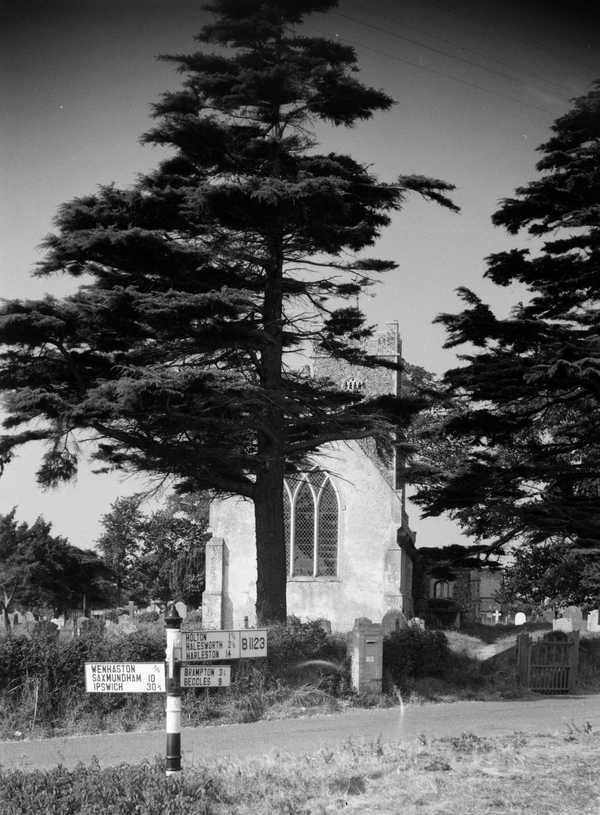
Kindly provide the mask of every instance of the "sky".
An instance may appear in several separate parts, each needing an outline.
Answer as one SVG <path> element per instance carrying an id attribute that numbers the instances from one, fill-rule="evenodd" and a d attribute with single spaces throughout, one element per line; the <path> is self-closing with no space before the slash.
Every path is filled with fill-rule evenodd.
<path id="1" fill-rule="evenodd" d="M 600 17 L 594 2 L 540 3 L 529 0 L 480 3 L 472 0 L 342 0 L 335 11 L 307 19 L 306 32 L 339 39 L 357 48 L 362 81 L 387 91 L 398 103 L 389 111 L 351 129 L 320 127 L 317 134 L 323 148 L 349 153 L 389 181 L 402 174 L 417 173 L 440 178 L 457 185 L 453 198 L 462 209 L 459 215 L 411 197 L 376 244 L 376 255 L 398 261 L 399 269 L 386 276 L 371 298 L 361 303 L 372 323 L 399 321 L 406 359 L 439 373 L 457 364 L 454 350 L 443 349 L 444 330 L 432 322 L 439 313 L 460 311 L 457 286 L 471 287 L 501 315 L 527 294 L 512 287 L 498 288 L 483 279 L 486 255 L 507 247 L 530 245 L 526 235 L 510 238 L 490 221 L 501 200 L 535 176 L 536 147 L 549 137 L 551 123 L 570 108 L 569 99 L 587 92 L 600 73 Z M 70 279 L 32 277 L 41 239 L 50 231 L 57 206 L 73 197 L 93 192 L 100 183 L 128 186 L 165 156 L 160 148 L 139 145 L 139 136 L 151 126 L 150 105 L 164 91 L 180 87 L 173 65 L 155 60 L 158 54 L 187 53 L 199 47 L 192 38 L 209 18 L 199 1 L 175 0 L 0 0 L 0 298 L 38 298 L 48 292 L 60 297 L 74 290 Z M 132 494 L 145 486 L 137 478 L 95 476 L 84 466 L 75 483 L 43 494 L 35 485 L 35 472 L 41 450 L 32 445 L 8 466 L 0 482 L 0 514 L 17 507 L 17 517 L 31 524 L 40 513 L 76 546 L 91 547 L 101 532 L 100 520 L 117 496 Z M 452 523 L 420 519 L 415 509 L 410 517 L 421 545 L 442 545 L 463 540 Z"/>

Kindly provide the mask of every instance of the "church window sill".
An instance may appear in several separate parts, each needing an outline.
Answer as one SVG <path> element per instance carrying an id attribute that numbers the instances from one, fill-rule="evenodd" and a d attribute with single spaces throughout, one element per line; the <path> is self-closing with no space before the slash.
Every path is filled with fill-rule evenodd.
<path id="1" fill-rule="evenodd" d="M 287 576 L 287 582 L 341 582 L 341 577 L 337 576 Z"/>

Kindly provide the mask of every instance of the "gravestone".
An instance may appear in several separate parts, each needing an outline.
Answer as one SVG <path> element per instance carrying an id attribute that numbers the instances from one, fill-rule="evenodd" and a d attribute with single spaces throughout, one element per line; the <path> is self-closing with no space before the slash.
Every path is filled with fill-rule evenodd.
<path id="1" fill-rule="evenodd" d="M 391 609 L 383 616 L 381 626 L 382 624 L 383 637 L 387 636 L 392 633 L 409 627 L 407 619 L 401 610 Z"/>
<path id="2" fill-rule="evenodd" d="M 517 612 L 515 615 L 515 625 L 520 626 L 525 624 L 527 620 L 526 615 L 522 612 Z"/>
<path id="3" fill-rule="evenodd" d="M 573 630 L 573 623 L 571 619 L 567 617 L 561 617 L 553 620 L 553 631 L 561 631 L 567 633 L 571 633 Z"/>
<path id="4" fill-rule="evenodd" d="M 587 619 L 587 630 L 590 632 L 600 632 L 599 617 L 599 611 L 600 610 L 596 609 L 589 612 Z"/>
<path id="5" fill-rule="evenodd" d="M 555 613 L 553 609 L 552 608 L 548 608 L 543 611 L 542 616 L 542 620 L 545 622 L 549 623 L 553 623 L 553 622 L 555 618 Z"/>
<path id="6" fill-rule="evenodd" d="M 578 606 L 569 606 L 564 613 L 564 617 L 571 620 L 573 626 L 573 630 L 579 631 L 584 627 L 582 611 Z"/>
<path id="7" fill-rule="evenodd" d="M 58 626 L 54 623 L 48 620 L 41 620 L 34 623 L 32 631 L 32 635 L 35 637 L 46 638 L 58 638 L 58 632 L 59 634 Z"/>
<path id="8" fill-rule="evenodd" d="M 320 618 L 315 621 L 326 634 L 332 634 L 332 627 L 331 623 L 328 619 Z M 248 619 L 246 616 L 244 619 L 244 627 L 248 629 Z"/>

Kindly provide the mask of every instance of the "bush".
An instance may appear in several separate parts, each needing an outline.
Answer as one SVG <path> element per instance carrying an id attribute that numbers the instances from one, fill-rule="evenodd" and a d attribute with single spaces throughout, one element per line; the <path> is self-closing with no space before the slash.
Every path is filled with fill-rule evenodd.
<path id="1" fill-rule="evenodd" d="M 448 667 L 450 656 L 450 652 L 447 639 L 443 632 L 436 630 L 425 630 L 415 627 L 393 632 L 383 639 L 383 662 L 384 672 L 389 675 L 397 686 L 403 686 L 408 678 L 420 678 L 441 676 Z"/>
<path id="2" fill-rule="evenodd" d="M 600 638 L 594 637 L 585 637 L 580 640 L 579 661 L 578 686 L 580 690 L 592 691 L 596 693 L 600 691 Z"/>
<path id="3" fill-rule="evenodd" d="M 57 640 L 55 633 L 40 631 L 38 635 L 0 638 L 0 737 L 10 737 L 16 731 L 50 735 L 57 732 L 90 732 L 128 730 L 142 726 L 160 726 L 164 718 L 164 698 L 154 694 L 89 694 L 85 692 L 84 665 L 85 661 L 163 661 L 165 656 L 164 627 L 160 622 L 139 625 L 136 631 L 127 634 L 115 626 L 103 631 L 94 627 L 74 640 Z M 267 709 L 288 704 L 293 707 L 309 703 L 300 701 L 314 690 L 321 706 L 349 689 L 349 667 L 346 660 L 346 643 L 344 638 L 327 634 L 319 623 L 301 623 L 294 619 L 290 626 L 276 626 L 269 630 L 268 658 L 232 661 L 232 685 L 227 688 L 191 689 L 184 691 L 184 707 L 190 723 L 198 724 L 212 718 L 222 718 L 228 721 L 250 721 L 261 717 Z"/>
<path id="4" fill-rule="evenodd" d="M 153 623 L 158 621 L 161 617 L 158 611 L 154 610 L 148 611 L 143 611 L 137 614 L 135 618 L 136 624 L 143 623 Z"/>
<path id="5" fill-rule="evenodd" d="M 269 631 L 268 644 L 267 671 L 270 678 L 284 679 L 297 672 L 304 662 L 315 661 L 330 662 L 336 666 L 346 658 L 346 647 L 345 640 L 328 634 L 318 621 L 303 623 L 296 619 L 292 618 L 290 624 L 273 626 Z"/>

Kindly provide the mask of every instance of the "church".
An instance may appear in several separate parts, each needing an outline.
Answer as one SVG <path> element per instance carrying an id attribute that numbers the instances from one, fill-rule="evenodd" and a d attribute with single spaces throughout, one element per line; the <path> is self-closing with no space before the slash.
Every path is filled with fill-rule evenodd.
<path id="1" fill-rule="evenodd" d="M 285 482 L 285 518 L 288 614 L 304 620 L 324 619 L 330 622 L 333 631 L 350 631 L 356 618 L 365 617 L 379 623 L 388 611 L 402 611 L 406 617 L 414 616 L 413 569 L 415 562 L 415 534 L 410 528 L 405 506 L 405 492 L 395 460 L 383 461 L 370 440 L 327 443 L 312 458 L 313 469 Z M 256 565 L 253 506 L 247 499 L 232 497 L 213 501 L 210 508 L 211 539 L 206 549 L 206 586 L 202 603 L 203 625 L 211 629 L 255 627 Z M 317 355 L 312 360 L 312 375 L 332 379 L 345 389 L 372 394 L 399 393 L 399 373 L 389 369 L 369 369 Z M 369 341 L 367 352 L 398 362 L 401 358 L 401 342 L 397 322 L 382 326 Z"/>

